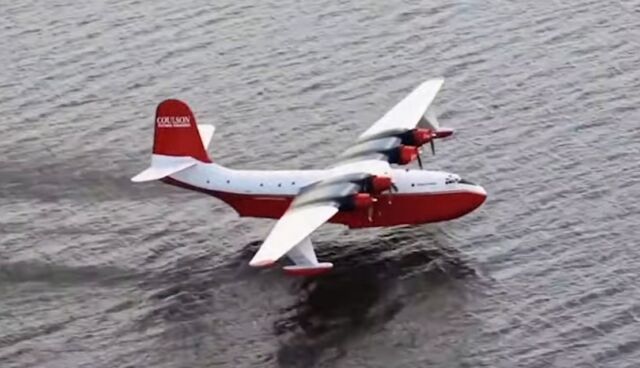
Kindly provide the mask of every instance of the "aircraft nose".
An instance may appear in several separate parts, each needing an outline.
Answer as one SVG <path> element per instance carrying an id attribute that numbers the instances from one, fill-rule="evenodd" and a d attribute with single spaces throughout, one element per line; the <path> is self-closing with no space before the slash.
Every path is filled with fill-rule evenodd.
<path id="1" fill-rule="evenodd" d="M 474 185 L 474 186 L 471 192 L 473 193 L 473 210 L 483 204 L 486 199 L 487 195 L 487 193 L 484 188 L 478 185 Z"/>

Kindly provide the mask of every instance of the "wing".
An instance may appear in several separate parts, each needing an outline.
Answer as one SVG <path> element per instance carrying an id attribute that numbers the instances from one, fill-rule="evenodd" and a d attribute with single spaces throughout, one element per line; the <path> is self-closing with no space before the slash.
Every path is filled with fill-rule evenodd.
<path id="1" fill-rule="evenodd" d="M 317 263 L 310 241 L 306 248 L 310 248 L 313 257 L 306 257 L 312 261 L 300 264 L 300 257 L 296 257 L 294 248 L 304 249 L 301 244 L 310 234 L 336 214 L 340 207 L 340 199 L 346 198 L 359 192 L 360 188 L 357 182 L 372 175 L 388 175 L 391 169 L 388 162 L 376 160 L 361 160 L 363 161 L 346 163 L 327 170 L 327 177 L 302 189 L 294 199 L 287 211 L 277 222 L 249 264 L 256 267 L 269 266 L 286 254 L 298 265 L 314 266 L 327 268 L 327 264 Z"/>
<path id="2" fill-rule="evenodd" d="M 444 82 L 444 78 L 438 78 L 425 81 L 415 89 L 401 101 L 390 110 L 359 137 L 359 141 L 369 140 L 384 135 L 388 132 L 407 130 L 416 127 L 427 111 L 441 88 Z"/>
<path id="3" fill-rule="evenodd" d="M 423 118 L 443 83 L 443 78 L 425 81 L 361 135 L 355 144 L 344 152 L 339 158 L 339 162 L 328 170 L 325 178 L 302 189 L 294 199 L 288 210 L 275 225 L 258 251 L 250 262 L 251 266 L 270 266 L 285 254 L 297 265 L 284 267 L 286 271 L 296 274 L 315 274 L 332 267 L 331 263 L 318 263 L 309 238 L 310 234 L 336 214 L 341 208 L 342 200 L 363 191 L 362 181 L 373 176 L 391 176 L 391 163 L 397 163 L 397 150 L 402 147 L 402 139 L 398 136 L 416 127 Z"/>
<path id="4" fill-rule="evenodd" d="M 250 262 L 250 265 L 257 267 L 271 265 L 310 235 L 314 231 L 339 211 L 338 207 L 334 202 L 326 201 L 328 202 L 307 205 L 299 207 L 293 206 L 280 218 L 258 251 Z"/>

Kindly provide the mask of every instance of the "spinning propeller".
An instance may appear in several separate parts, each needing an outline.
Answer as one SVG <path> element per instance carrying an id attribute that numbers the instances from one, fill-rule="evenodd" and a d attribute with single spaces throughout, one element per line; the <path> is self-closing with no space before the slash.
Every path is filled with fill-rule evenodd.
<path id="1" fill-rule="evenodd" d="M 435 145 L 435 139 L 444 138 L 453 134 L 453 129 L 441 128 L 435 110 L 431 106 L 426 112 L 419 125 L 426 126 L 427 129 L 416 128 L 413 132 L 414 138 L 419 145 L 429 142 L 432 153 L 434 155 L 436 154 Z M 423 166 L 421 156 L 421 150 L 418 150 L 417 159 L 420 168 L 423 169 Z"/>

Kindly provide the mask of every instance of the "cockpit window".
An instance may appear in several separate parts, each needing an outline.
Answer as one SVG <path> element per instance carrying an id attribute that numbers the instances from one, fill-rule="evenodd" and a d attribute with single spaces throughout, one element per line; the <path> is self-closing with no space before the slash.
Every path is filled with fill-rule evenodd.
<path id="1" fill-rule="evenodd" d="M 453 184 L 458 182 L 459 178 L 452 176 L 447 176 L 445 180 L 445 184 Z"/>
<path id="2" fill-rule="evenodd" d="M 445 184 L 453 184 L 458 183 L 462 184 L 475 185 L 475 184 L 471 182 L 461 178 L 460 177 L 448 176 L 445 180 Z"/>

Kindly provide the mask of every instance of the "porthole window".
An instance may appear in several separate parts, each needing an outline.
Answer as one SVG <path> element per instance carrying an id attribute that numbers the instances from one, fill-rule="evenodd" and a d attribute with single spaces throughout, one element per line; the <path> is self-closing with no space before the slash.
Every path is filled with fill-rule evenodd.
<path id="1" fill-rule="evenodd" d="M 415 187 L 415 183 L 412 183 L 411 186 L 414 187 Z"/>
<path id="2" fill-rule="evenodd" d="M 263 187 L 263 183 L 260 183 L 260 187 Z"/>
<path id="3" fill-rule="evenodd" d="M 280 183 L 279 182 L 278 187 L 281 187 L 283 185 Z"/>
<path id="4" fill-rule="evenodd" d="M 291 184 L 291 185 L 295 185 L 295 181 L 294 180 Z"/>
<path id="5" fill-rule="evenodd" d="M 209 178 L 208 180 L 207 178 L 206 183 L 209 184 L 210 182 Z"/>
<path id="6" fill-rule="evenodd" d="M 226 183 L 229 184 L 230 182 L 230 180 L 227 180 Z"/>

